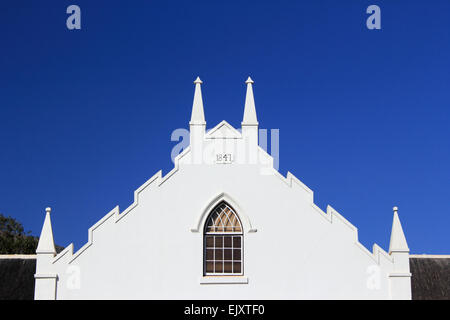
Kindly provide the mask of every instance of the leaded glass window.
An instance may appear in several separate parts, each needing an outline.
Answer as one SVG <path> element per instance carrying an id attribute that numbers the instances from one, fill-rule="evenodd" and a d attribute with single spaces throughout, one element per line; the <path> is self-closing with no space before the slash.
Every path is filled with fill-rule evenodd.
<path id="1" fill-rule="evenodd" d="M 242 226 L 237 215 L 231 206 L 224 202 L 222 202 L 214 208 L 208 217 L 205 227 L 204 238 L 204 275 L 243 275 L 242 265 L 243 255 L 243 239 Z"/>

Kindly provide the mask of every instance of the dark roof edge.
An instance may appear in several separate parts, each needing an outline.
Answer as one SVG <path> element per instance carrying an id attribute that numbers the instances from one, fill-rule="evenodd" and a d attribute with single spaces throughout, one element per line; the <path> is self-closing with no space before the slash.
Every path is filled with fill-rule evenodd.
<path id="1" fill-rule="evenodd" d="M 36 254 L 30 255 L 32 254 L 8 254 L 6 255 L 0 255 L 0 259 L 36 259 Z"/>
<path id="2" fill-rule="evenodd" d="M 410 254 L 409 257 L 412 258 L 445 258 L 449 259 L 450 257 L 450 255 L 435 255 L 429 254 Z"/>

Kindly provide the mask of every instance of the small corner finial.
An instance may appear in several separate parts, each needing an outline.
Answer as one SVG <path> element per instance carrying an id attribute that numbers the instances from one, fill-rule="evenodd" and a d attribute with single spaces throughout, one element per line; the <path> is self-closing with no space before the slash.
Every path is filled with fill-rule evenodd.
<path id="1" fill-rule="evenodd" d="M 202 84 L 203 83 L 199 77 L 198 76 L 194 82 L 194 84 Z"/>
<path id="2" fill-rule="evenodd" d="M 393 220 L 392 224 L 391 237 L 389 247 L 389 255 L 393 252 L 409 252 L 409 250 L 405 236 L 402 227 L 397 211 L 398 211 L 398 207 L 394 205 L 393 210 Z"/>
<path id="3" fill-rule="evenodd" d="M 38 245 L 36 249 L 36 253 L 39 254 L 52 254 L 52 255 L 56 254 L 53 237 L 53 233 L 51 223 L 51 219 L 50 214 L 51 210 L 50 206 L 45 209 L 46 213 L 41 233 L 39 238 Z"/>
<path id="4" fill-rule="evenodd" d="M 247 84 L 252 84 L 255 82 L 251 79 L 250 75 L 247 80 L 244 82 Z"/>

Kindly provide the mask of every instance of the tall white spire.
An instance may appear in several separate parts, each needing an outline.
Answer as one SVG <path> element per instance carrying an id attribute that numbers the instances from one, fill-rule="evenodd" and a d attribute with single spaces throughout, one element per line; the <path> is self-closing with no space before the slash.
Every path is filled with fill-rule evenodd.
<path id="1" fill-rule="evenodd" d="M 202 82 L 198 76 L 197 79 L 194 81 L 195 85 L 195 90 L 193 104 L 191 118 L 190 125 L 204 125 L 206 124 L 205 119 L 203 105 L 201 87 Z"/>
<path id="2" fill-rule="evenodd" d="M 245 102 L 244 115 L 242 125 L 258 125 L 254 97 L 253 90 L 252 86 L 254 82 L 249 76 L 246 82 L 247 86 L 246 98 Z"/>
<path id="3" fill-rule="evenodd" d="M 56 250 L 55 249 L 52 229 L 50 215 L 51 211 L 50 207 L 46 208 L 46 214 L 44 222 L 40 236 L 38 244 L 36 251 L 37 254 L 56 254 Z"/>
<path id="4" fill-rule="evenodd" d="M 202 163 L 203 157 L 203 142 L 205 134 L 206 129 L 206 125 L 203 106 L 201 87 L 202 82 L 199 77 L 194 81 L 195 85 L 195 90 L 192 110 L 191 121 L 189 122 L 190 128 L 190 145 L 192 156 L 193 163 L 198 164 Z"/>
<path id="5" fill-rule="evenodd" d="M 409 252 L 409 250 L 403 230 L 400 221 L 397 211 L 398 211 L 398 207 L 394 207 L 393 209 L 394 213 L 393 220 L 391 235 L 389 249 L 389 253 L 396 252 Z"/>

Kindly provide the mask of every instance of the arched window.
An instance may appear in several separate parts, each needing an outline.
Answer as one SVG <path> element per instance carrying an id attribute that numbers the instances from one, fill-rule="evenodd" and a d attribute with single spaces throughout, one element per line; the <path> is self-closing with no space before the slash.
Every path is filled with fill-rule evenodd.
<path id="1" fill-rule="evenodd" d="M 243 275 L 243 231 L 241 223 L 233 208 L 225 202 L 220 202 L 212 211 L 208 217 L 205 225 L 204 236 L 204 275 Z"/>

